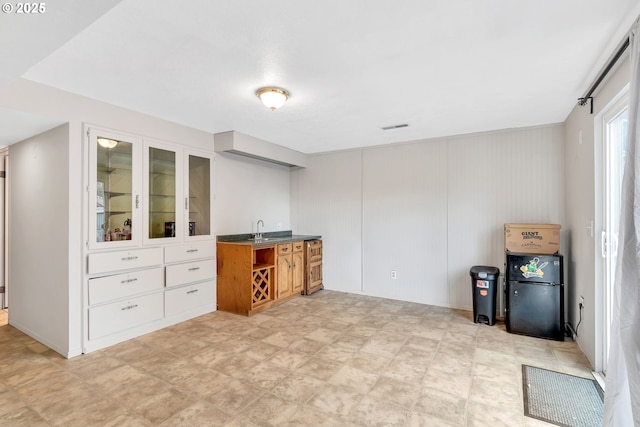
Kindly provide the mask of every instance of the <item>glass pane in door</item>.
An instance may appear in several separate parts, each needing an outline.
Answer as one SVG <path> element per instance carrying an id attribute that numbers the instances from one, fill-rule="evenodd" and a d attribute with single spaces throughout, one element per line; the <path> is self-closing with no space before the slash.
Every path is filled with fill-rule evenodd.
<path id="1" fill-rule="evenodd" d="M 149 147 L 149 223 L 148 238 L 154 238 L 175 237 L 176 211 L 176 153 L 172 151 Z"/>
<path id="2" fill-rule="evenodd" d="M 604 249 L 605 263 L 605 323 L 604 328 L 605 342 L 603 371 L 606 371 L 606 365 L 608 358 L 610 339 L 609 331 L 611 326 L 613 307 L 613 292 L 617 259 L 617 251 L 619 227 L 621 212 L 621 200 L 622 182 L 625 163 L 628 119 L 628 109 L 625 105 L 615 116 L 606 122 L 605 159 L 605 207 L 604 211 L 605 239 Z"/>
<path id="3" fill-rule="evenodd" d="M 130 240 L 132 235 L 131 222 L 133 202 L 132 197 L 132 150 L 133 144 L 126 142 L 98 136 L 97 141 L 97 177 L 96 198 L 97 202 L 96 211 L 96 242 L 102 242 L 124 240 Z"/>
<path id="4" fill-rule="evenodd" d="M 193 236 L 210 235 L 210 230 L 211 226 L 210 221 L 211 215 L 210 190 L 210 159 L 193 155 L 189 155 L 189 175 L 188 180 L 189 190 L 188 235 Z"/>

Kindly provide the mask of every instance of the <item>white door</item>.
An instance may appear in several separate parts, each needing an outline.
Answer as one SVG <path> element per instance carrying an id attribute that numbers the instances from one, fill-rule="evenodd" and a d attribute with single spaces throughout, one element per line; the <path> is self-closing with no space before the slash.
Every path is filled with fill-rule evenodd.
<path id="1" fill-rule="evenodd" d="M 602 372 L 606 372 L 610 338 L 609 334 L 612 316 L 613 290 L 617 257 L 618 234 L 621 210 L 621 193 L 625 159 L 628 116 L 628 96 L 625 95 L 605 110 L 602 116 L 603 160 L 602 168 L 603 174 L 603 207 L 602 217 L 603 229 L 601 233 L 601 249 L 603 261 L 602 296 L 602 317 L 603 321 L 601 325 L 602 347 Z"/>

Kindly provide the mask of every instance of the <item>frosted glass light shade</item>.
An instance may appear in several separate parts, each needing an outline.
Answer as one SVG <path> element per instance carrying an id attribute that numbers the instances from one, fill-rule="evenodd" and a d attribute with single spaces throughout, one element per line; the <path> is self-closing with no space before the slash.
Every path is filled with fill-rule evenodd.
<path id="1" fill-rule="evenodd" d="M 290 94 L 286 90 L 278 88 L 272 87 L 266 87 L 258 90 L 256 94 L 260 98 L 264 105 L 271 109 L 271 110 L 275 110 L 283 106 Z"/>
<path id="2" fill-rule="evenodd" d="M 98 137 L 97 140 L 98 144 L 105 148 L 106 148 L 110 149 L 115 147 L 118 143 L 118 141 L 111 139 Z"/>

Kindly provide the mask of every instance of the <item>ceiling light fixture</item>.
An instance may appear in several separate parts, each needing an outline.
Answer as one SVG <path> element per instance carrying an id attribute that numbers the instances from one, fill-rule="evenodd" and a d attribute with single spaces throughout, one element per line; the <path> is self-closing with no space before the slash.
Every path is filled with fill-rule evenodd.
<path id="1" fill-rule="evenodd" d="M 274 87 L 265 87 L 260 89 L 255 93 L 260 98 L 264 105 L 274 111 L 279 108 L 285 103 L 289 96 L 289 93 L 285 90 L 280 88 Z"/>
<path id="2" fill-rule="evenodd" d="M 103 147 L 109 149 L 114 148 L 118 143 L 118 141 L 111 139 L 98 137 L 97 140 L 98 144 Z"/>

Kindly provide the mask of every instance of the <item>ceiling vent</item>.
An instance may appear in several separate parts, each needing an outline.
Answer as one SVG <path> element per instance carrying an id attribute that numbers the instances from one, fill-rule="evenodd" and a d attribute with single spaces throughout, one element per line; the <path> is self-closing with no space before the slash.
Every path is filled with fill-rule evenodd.
<path id="1" fill-rule="evenodd" d="M 408 127 L 408 124 L 404 123 L 406 124 L 401 124 L 389 126 L 383 127 L 380 129 L 387 131 L 385 130 L 389 130 L 401 128 Z"/>

